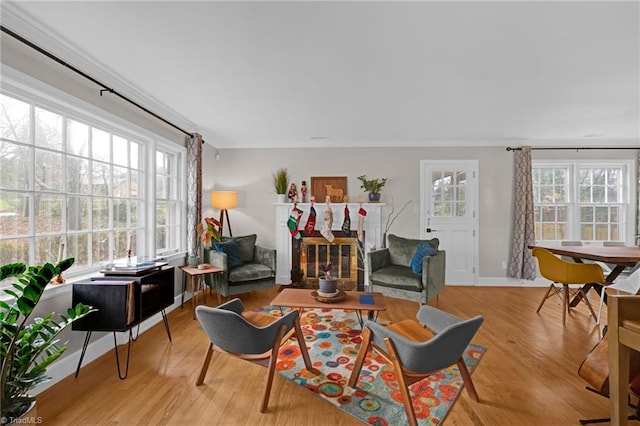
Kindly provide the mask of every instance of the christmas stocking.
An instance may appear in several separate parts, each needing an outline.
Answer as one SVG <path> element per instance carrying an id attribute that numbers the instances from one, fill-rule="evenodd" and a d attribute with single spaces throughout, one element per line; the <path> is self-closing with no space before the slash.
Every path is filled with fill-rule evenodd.
<path id="1" fill-rule="evenodd" d="M 294 207 L 288 219 L 287 224 L 291 234 L 295 239 L 300 239 L 301 237 L 298 227 L 300 219 L 303 213 L 302 211 L 295 207 Z"/>
<path id="2" fill-rule="evenodd" d="M 342 230 L 347 237 L 351 235 L 351 231 L 350 226 L 351 226 L 350 213 L 347 205 L 345 205 L 344 214 L 344 218 L 342 226 Z"/>
<path id="3" fill-rule="evenodd" d="M 333 212 L 331 208 L 327 205 L 327 209 L 325 211 L 323 220 L 323 224 L 320 231 L 321 235 L 330 242 L 333 242 L 334 236 L 332 232 L 333 220 Z"/>
<path id="4" fill-rule="evenodd" d="M 367 211 L 362 208 L 360 208 L 358 214 L 358 218 L 357 231 L 358 239 L 362 244 L 364 241 L 364 232 L 363 228 L 364 220 L 367 214 Z"/>
<path id="5" fill-rule="evenodd" d="M 307 222 L 304 228 L 305 232 L 310 236 L 315 236 L 316 211 L 312 204 L 310 211 L 307 221 Z"/>

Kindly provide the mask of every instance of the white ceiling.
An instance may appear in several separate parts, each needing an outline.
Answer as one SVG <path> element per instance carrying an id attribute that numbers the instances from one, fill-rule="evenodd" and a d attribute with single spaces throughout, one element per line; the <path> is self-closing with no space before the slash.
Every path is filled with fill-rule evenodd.
<path id="1" fill-rule="evenodd" d="M 106 1 L 30 2 L 5 2 L 11 9 L 88 60 L 125 96 L 130 95 L 114 82 L 133 87 L 148 102 L 168 113 L 170 120 L 187 123 L 218 148 L 237 147 L 474 145 L 508 145 L 528 143 L 539 145 L 639 144 L 640 132 L 640 9 L 638 1 L 614 2 L 431 1 L 325 2 Z"/>

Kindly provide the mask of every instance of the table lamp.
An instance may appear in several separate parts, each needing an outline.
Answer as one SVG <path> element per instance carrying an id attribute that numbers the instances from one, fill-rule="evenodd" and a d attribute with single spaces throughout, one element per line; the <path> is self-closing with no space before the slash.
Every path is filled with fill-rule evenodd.
<path id="1" fill-rule="evenodd" d="M 237 191 L 212 191 L 210 194 L 211 203 L 211 207 L 220 209 L 220 216 L 219 220 L 220 224 L 220 228 L 219 231 L 221 236 L 222 236 L 224 225 L 224 219 L 226 215 L 229 232 L 229 236 L 233 236 L 232 235 L 228 213 L 228 209 L 237 207 Z"/>

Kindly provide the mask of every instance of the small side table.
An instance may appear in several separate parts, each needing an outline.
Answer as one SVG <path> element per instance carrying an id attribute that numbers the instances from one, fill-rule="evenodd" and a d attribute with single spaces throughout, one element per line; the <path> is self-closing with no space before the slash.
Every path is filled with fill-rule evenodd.
<path id="1" fill-rule="evenodd" d="M 184 294 L 187 288 L 190 288 L 192 292 L 193 319 L 195 319 L 195 310 L 197 302 L 196 299 L 200 290 L 202 290 L 205 304 L 206 302 L 206 294 L 204 280 L 203 278 L 205 274 L 214 274 L 214 278 L 220 273 L 224 271 L 222 268 L 217 267 L 207 264 L 206 268 L 200 269 L 196 267 L 182 266 L 179 268 L 186 274 L 186 280 L 183 281 L 181 308 L 184 302 Z"/>

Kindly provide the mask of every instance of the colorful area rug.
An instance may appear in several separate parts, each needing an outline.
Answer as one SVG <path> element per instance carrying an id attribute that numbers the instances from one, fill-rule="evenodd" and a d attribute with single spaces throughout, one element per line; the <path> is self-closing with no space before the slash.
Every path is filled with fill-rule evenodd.
<path id="1" fill-rule="evenodd" d="M 361 329 L 355 313 L 347 310 L 309 309 L 304 312 L 301 319 L 302 329 L 314 368 L 319 369 L 319 376 L 305 369 L 298 344 L 294 341 L 289 341 L 281 348 L 277 368 L 279 374 L 310 391 L 314 394 L 365 423 L 379 426 L 406 424 L 407 420 L 393 367 L 377 354 L 369 352 L 355 390 L 347 385 L 361 342 Z M 461 390 L 463 383 L 456 365 L 413 384 L 410 388 L 419 425 L 434 425 L 442 422 Z M 467 349 L 464 358 L 471 373 L 487 348 L 472 343 Z M 281 315 L 279 308 L 268 306 L 262 312 L 277 316 Z"/>

